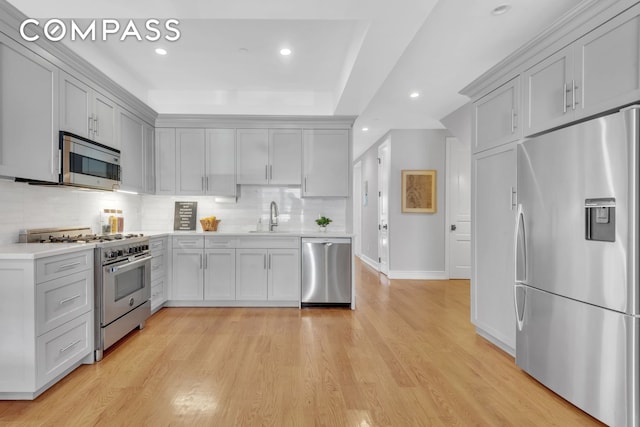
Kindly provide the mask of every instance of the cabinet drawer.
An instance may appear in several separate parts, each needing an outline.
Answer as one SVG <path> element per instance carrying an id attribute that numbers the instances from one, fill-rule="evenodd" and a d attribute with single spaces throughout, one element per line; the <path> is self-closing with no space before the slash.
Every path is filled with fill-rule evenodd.
<path id="1" fill-rule="evenodd" d="M 80 271 L 89 270 L 93 270 L 93 249 L 87 251 L 77 252 L 43 258 L 36 261 L 36 283 L 41 283 Z"/>
<path id="2" fill-rule="evenodd" d="M 204 236 L 173 236 L 173 248 L 184 249 L 188 249 L 192 248 L 197 249 L 204 249 Z"/>
<path id="3" fill-rule="evenodd" d="M 44 283 L 36 288 L 36 316 L 37 320 L 36 331 L 38 336 L 57 327 L 79 315 L 91 310 L 93 306 L 93 271 L 86 271 L 80 272 Z"/>
<path id="4" fill-rule="evenodd" d="M 150 239 L 150 249 L 151 253 L 155 255 L 155 254 L 162 253 L 167 247 L 167 240 L 166 236 L 161 238 L 154 238 Z"/>
<path id="5" fill-rule="evenodd" d="M 300 247 L 300 237 L 239 237 L 237 240 L 237 248 L 263 248 L 267 249 L 272 248 L 291 248 L 295 249 Z"/>
<path id="6" fill-rule="evenodd" d="M 37 338 L 37 388 L 42 386 L 93 352 L 93 312 L 88 312 Z"/>
<path id="7" fill-rule="evenodd" d="M 236 238 L 232 237 L 221 237 L 215 236 L 217 237 L 205 237 L 205 248 L 236 248 Z"/>

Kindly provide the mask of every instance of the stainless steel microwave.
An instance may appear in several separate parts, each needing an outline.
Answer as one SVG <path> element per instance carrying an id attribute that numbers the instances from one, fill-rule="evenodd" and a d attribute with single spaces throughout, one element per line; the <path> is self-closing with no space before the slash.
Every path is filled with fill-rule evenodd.
<path id="1" fill-rule="evenodd" d="M 120 151 L 70 133 L 61 131 L 59 143 L 60 155 L 60 169 L 59 182 L 64 185 L 92 188 L 111 191 L 119 188 L 121 180 Z"/>

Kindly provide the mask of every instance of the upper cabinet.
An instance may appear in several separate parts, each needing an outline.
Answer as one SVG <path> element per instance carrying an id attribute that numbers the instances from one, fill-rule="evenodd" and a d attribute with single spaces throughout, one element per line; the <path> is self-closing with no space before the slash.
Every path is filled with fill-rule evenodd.
<path id="1" fill-rule="evenodd" d="M 155 188 L 154 153 L 154 137 L 153 128 L 144 122 L 138 117 L 123 109 L 118 108 L 119 134 L 119 141 L 121 148 L 121 165 L 122 169 L 121 184 L 121 189 L 140 193 L 153 193 Z"/>
<path id="2" fill-rule="evenodd" d="M 269 184 L 292 185 L 301 185 L 302 156 L 302 131 L 299 129 L 269 129 Z"/>
<path id="3" fill-rule="evenodd" d="M 183 128 L 175 130 L 176 182 L 176 194 L 195 195 L 202 194 L 218 196 L 235 196 L 236 192 L 235 179 L 235 129 L 201 129 Z"/>
<path id="4" fill-rule="evenodd" d="M 207 129 L 205 133 L 205 156 L 206 160 L 205 169 L 205 191 L 207 195 L 224 196 L 236 196 L 236 134 L 235 129 Z"/>
<path id="5" fill-rule="evenodd" d="M 301 131 L 297 129 L 237 129 L 237 184 L 264 184 L 301 185 L 301 169 L 302 135 Z"/>
<path id="6" fill-rule="evenodd" d="M 6 36 L 0 33 L 0 175 L 47 181 L 58 181 L 58 70 L 54 65 L 21 46 Z"/>
<path id="7" fill-rule="evenodd" d="M 116 136 L 116 107 L 115 103 L 80 80 L 64 72 L 60 72 L 60 126 L 61 130 L 67 131 L 114 148 L 120 148 Z"/>
<path id="8" fill-rule="evenodd" d="M 525 135 L 530 135 L 554 128 L 576 120 L 598 114 L 637 101 L 640 97 L 640 8 L 636 6 L 634 12 L 621 15 L 590 32 L 573 43 L 525 71 L 524 76 Z"/>
<path id="9" fill-rule="evenodd" d="M 349 178 L 350 156 L 349 129 L 318 129 L 316 130 L 305 130 L 303 137 L 303 174 L 302 197 L 349 197 Z"/>
<path id="10" fill-rule="evenodd" d="M 500 145 L 520 139 L 522 135 L 520 123 L 519 107 L 520 79 L 516 77 L 473 103 L 473 152 L 479 152 Z"/>
<path id="11" fill-rule="evenodd" d="M 172 128 L 157 128 L 155 131 L 155 182 L 156 180 L 155 191 L 157 195 L 176 195 L 176 129 Z"/>

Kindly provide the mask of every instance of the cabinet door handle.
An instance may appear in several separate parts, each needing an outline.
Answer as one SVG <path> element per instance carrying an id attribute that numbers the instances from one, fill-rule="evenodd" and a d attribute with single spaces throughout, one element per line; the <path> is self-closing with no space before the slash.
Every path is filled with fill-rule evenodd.
<path id="1" fill-rule="evenodd" d="M 578 103 L 576 100 L 576 91 L 578 88 L 579 87 L 575 84 L 575 80 L 572 80 L 572 108 L 575 110 Z"/>
<path id="2" fill-rule="evenodd" d="M 80 297 L 81 297 L 81 294 L 78 294 L 71 297 L 66 298 L 59 301 L 59 305 L 63 305 Z"/>
<path id="3" fill-rule="evenodd" d="M 563 113 L 566 113 L 567 111 L 567 92 L 568 92 L 566 83 L 564 83 L 563 88 Z"/>
<path id="4" fill-rule="evenodd" d="M 511 196 L 510 194 L 511 200 L 511 210 L 512 210 L 517 207 L 516 202 L 516 189 L 513 187 L 511 187 Z"/>
<path id="5" fill-rule="evenodd" d="M 77 340 L 64 347 L 59 350 L 60 353 L 63 353 L 75 346 L 81 342 L 81 340 Z"/>
<path id="6" fill-rule="evenodd" d="M 94 131 L 97 137 L 98 136 L 100 135 L 99 130 L 99 123 L 97 114 L 94 118 Z"/>
<path id="7" fill-rule="evenodd" d="M 272 180 L 273 178 L 273 168 L 271 164 L 269 167 L 270 172 L 270 176 L 269 179 Z"/>
<path id="8" fill-rule="evenodd" d="M 304 180 L 304 191 L 306 194 L 307 190 L 307 178 L 305 175 Z"/>
<path id="9" fill-rule="evenodd" d="M 207 176 L 205 181 L 206 183 L 206 190 L 208 193 L 209 189 L 209 177 Z"/>
<path id="10" fill-rule="evenodd" d="M 92 131 L 93 133 L 93 118 L 94 117 L 90 116 L 88 118 L 88 131 L 90 135 Z"/>
<path id="11" fill-rule="evenodd" d="M 516 119 L 517 115 L 514 108 L 512 108 L 511 111 L 511 132 L 512 134 L 515 133 L 516 127 Z"/>
<path id="12" fill-rule="evenodd" d="M 200 253 L 199 258 L 200 266 L 198 267 L 202 270 L 203 268 L 203 255 L 201 254 Z"/>
<path id="13" fill-rule="evenodd" d="M 269 257 L 268 264 L 268 269 L 271 270 L 271 254 L 269 254 L 268 259 Z"/>
<path id="14" fill-rule="evenodd" d="M 58 267 L 58 271 L 60 271 L 75 267 L 76 266 L 81 264 L 81 262 L 79 261 L 77 262 L 71 263 L 62 265 Z"/>
<path id="15" fill-rule="evenodd" d="M 264 267 L 263 267 L 266 271 L 267 267 L 267 262 L 266 258 L 267 258 L 266 254 L 263 255 L 263 259 Z"/>
<path id="16" fill-rule="evenodd" d="M 265 165 L 265 180 L 268 180 L 268 165 Z"/>
<path id="17" fill-rule="evenodd" d="M 205 270 L 208 269 L 208 258 L 205 254 L 204 259 L 204 268 Z"/>

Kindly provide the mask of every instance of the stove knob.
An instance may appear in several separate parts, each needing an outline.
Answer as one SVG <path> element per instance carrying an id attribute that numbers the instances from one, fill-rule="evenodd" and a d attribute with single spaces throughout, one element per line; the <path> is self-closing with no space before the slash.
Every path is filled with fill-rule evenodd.
<path id="1" fill-rule="evenodd" d="M 147 244 L 144 245 L 144 250 L 149 250 L 149 245 Z"/>
<path id="2" fill-rule="evenodd" d="M 135 252 L 133 247 L 129 247 L 127 251 L 128 254 L 133 254 Z"/>
<path id="3" fill-rule="evenodd" d="M 122 256 L 124 255 L 124 251 L 122 250 L 118 250 L 117 252 L 117 256 Z"/>

